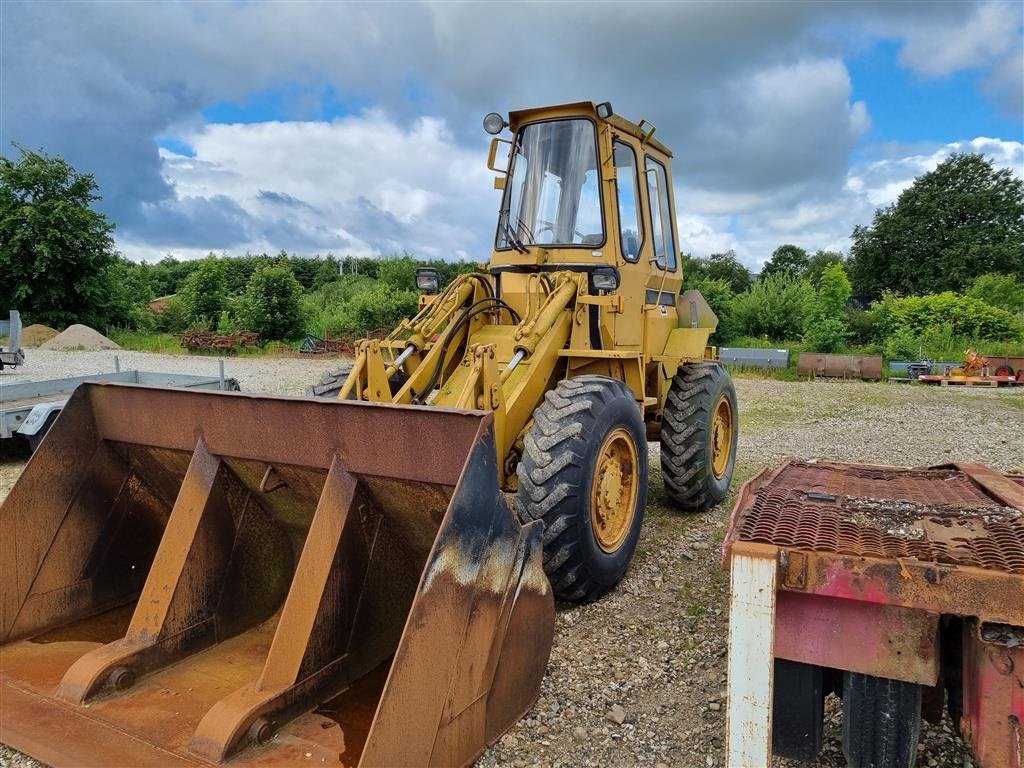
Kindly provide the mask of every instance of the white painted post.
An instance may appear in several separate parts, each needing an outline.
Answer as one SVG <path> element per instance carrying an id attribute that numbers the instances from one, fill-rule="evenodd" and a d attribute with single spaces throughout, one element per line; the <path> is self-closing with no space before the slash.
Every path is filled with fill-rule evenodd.
<path id="1" fill-rule="evenodd" d="M 726 765 L 732 768 L 767 768 L 770 764 L 775 596 L 777 567 L 774 549 L 753 555 L 734 550 L 731 561 L 728 667 L 728 709 L 726 749 Z"/>

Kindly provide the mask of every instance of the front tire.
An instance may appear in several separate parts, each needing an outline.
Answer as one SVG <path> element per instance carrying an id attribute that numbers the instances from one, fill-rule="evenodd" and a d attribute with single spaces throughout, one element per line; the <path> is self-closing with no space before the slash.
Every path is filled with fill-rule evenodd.
<path id="1" fill-rule="evenodd" d="M 524 521 L 540 520 L 544 522 L 544 566 L 557 599 L 590 603 L 607 592 L 620 580 L 630 562 L 638 540 L 646 502 L 648 482 L 648 456 L 644 424 L 639 407 L 631 391 L 621 381 L 599 376 L 583 376 L 560 382 L 534 413 L 534 423 L 525 439 L 525 450 L 518 469 L 518 505 Z"/>
<path id="2" fill-rule="evenodd" d="M 734 472 L 738 432 L 738 408 L 735 390 L 728 372 L 719 362 L 681 364 L 671 384 L 663 414 L 661 432 L 661 467 L 667 496 L 680 509 L 690 512 L 703 512 L 718 504 L 727 496 Z"/>

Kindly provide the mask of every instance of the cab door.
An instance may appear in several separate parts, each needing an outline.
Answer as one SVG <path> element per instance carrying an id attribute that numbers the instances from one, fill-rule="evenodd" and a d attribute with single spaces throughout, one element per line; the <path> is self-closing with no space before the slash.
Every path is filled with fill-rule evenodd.
<path id="1" fill-rule="evenodd" d="M 617 347 L 640 349 L 643 342 L 643 323 L 641 319 L 648 276 L 647 264 L 651 258 L 649 230 L 642 192 L 641 161 L 643 154 L 638 141 L 629 136 L 614 134 L 612 144 L 616 183 L 617 226 L 608 235 L 619 239 L 620 294 L 624 303 L 624 312 L 615 315 L 614 339 Z"/>

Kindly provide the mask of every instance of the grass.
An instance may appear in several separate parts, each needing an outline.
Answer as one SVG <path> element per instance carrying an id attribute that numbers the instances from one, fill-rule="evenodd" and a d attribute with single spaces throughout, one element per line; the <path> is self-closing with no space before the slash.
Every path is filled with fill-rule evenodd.
<path id="1" fill-rule="evenodd" d="M 287 356 L 296 353 L 299 342 L 268 342 L 261 346 L 237 348 L 229 351 L 223 349 L 195 350 L 191 351 L 181 347 L 178 337 L 174 334 L 168 333 L 144 332 L 125 330 L 111 330 L 110 339 L 126 350 L 149 352 L 174 355 L 183 355 L 187 354 L 221 356 L 228 354 L 237 357 Z"/>
<path id="2" fill-rule="evenodd" d="M 185 354 L 188 352 L 180 346 L 178 338 L 172 334 L 166 333 L 147 333 L 135 331 L 111 331 L 110 339 L 124 349 L 129 350 L 161 353 L 166 354 Z"/>

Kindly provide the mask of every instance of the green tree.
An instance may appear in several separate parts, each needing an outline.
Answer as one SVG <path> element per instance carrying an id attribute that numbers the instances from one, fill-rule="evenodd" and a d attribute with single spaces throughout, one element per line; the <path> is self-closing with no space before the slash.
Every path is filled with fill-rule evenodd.
<path id="1" fill-rule="evenodd" d="M 814 297 L 814 291 L 809 282 L 784 273 L 771 275 L 757 280 L 749 290 L 736 296 L 732 304 L 733 316 L 737 327 L 743 335 L 765 336 L 774 341 L 792 340 L 801 337 L 804 331 L 806 313 Z"/>
<path id="2" fill-rule="evenodd" d="M 301 305 L 302 287 L 287 264 L 261 264 L 254 272 L 239 303 L 238 311 L 239 319 L 246 329 L 258 332 L 264 340 L 291 340 L 301 335 L 303 328 L 303 315 Z"/>
<path id="3" fill-rule="evenodd" d="M 706 275 L 711 279 L 726 281 L 733 293 L 740 293 L 748 289 L 753 282 L 753 277 L 749 269 L 739 261 L 733 249 L 722 253 L 715 253 L 710 255 L 706 262 Z"/>
<path id="4" fill-rule="evenodd" d="M 841 349 L 849 335 L 845 308 L 852 291 L 851 284 L 841 263 L 834 263 L 824 269 L 812 304 L 808 312 L 804 340 L 814 352 L 835 352 Z"/>
<path id="5" fill-rule="evenodd" d="M 770 259 L 764 266 L 760 274 L 762 278 L 778 274 L 785 274 L 796 279 L 804 276 L 809 264 L 809 257 L 806 251 L 798 246 L 790 244 L 784 244 L 775 249 Z"/>
<path id="6" fill-rule="evenodd" d="M 395 255 L 379 260 L 377 275 L 378 280 L 397 289 L 416 290 L 415 277 L 416 269 L 420 266 L 420 262 L 416 261 L 410 254 Z"/>
<path id="7" fill-rule="evenodd" d="M 698 290 L 718 317 L 719 322 L 715 332 L 712 336 L 712 340 L 719 345 L 726 343 L 737 335 L 737 330 L 733 315 L 733 303 L 736 296 L 727 280 L 719 278 L 711 278 L 705 276 L 686 287 Z"/>
<path id="8" fill-rule="evenodd" d="M 10 307 L 19 309 L 28 323 L 40 322 L 59 326 L 80 322 L 102 327 L 112 319 L 107 313 L 105 298 L 110 288 L 111 269 L 117 260 L 111 235 L 115 225 L 91 206 L 100 200 L 93 175 L 80 173 L 61 158 L 19 147 L 20 156 L 15 160 L 0 156 L 0 265 L 6 302 Z"/>
<path id="9" fill-rule="evenodd" d="M 1024 312 L 1024 280 L 1020 279 L 1015 275 L 1006 275 L 994 273 L 987 273 L 976 278 L 967 292 L 967 296 L 981 300 L 992 306 L 999 307 L 1015 313 Z"/>
<path id="10" fill-rule="evenodd" d="M 1024 183 L 1007 169 L 998 170 L 980 154 L 956 154 L 940 164 L 935 170 L 918 177 L 910 187 L 902 192 L 894 204 L 876 211 L 871 227 L 855 227 L 849 267 L 854 288 L 857 293 L 878 297 L 887 290 L 902 294 L 925 294 L 964 290 L 980 275 L 992 272 L 1024 276 Z"/>
<path id="11" fill-rule="evenodd" d="M 843 255 L 833 251 L 820 250 L 809 257 L 807 266 L 804 275 L 815 287 L 817 287 L 824 271 L 829 267 L 835 264 L 843 264 Z"/>
<path id="12" fill-rule="evenodd" d="M 949 326 L 951 335 L 977 341 L 1005 341 L 1024 342 L 1024 321 L 1005 309 L 992 306 L 977 298 L 958 295 L 952 292 L 900 298 L 887 292 L 880 301 L 874 303 L 872 311 L 876 318 L 881 335 L 886 338 L 900 332 L 916 336 L 924 335 L 944 326 Z"/>
<path id="13" fill-rule="evenodd" d="M 203 259 L 185 280 L 180 293 L 186 319 L 192 324 L 208 327 L 215 327 L 221 312 L 225 309 L 227 298 L 227 271 L 224 259 L 219 259 L 212 253 Z"/>
<path id="14" fill-rule="evenodd" d="M 753 277 L 749 269 L 738 260 L 734 251 L 730 250 L 722 253 L 715 253 L 706 258 L 694 257 L 686 253 L 681 254 L 681 262 L 686 288 L 693 288 L 699 283 L 706 279 L 726 281 L 732 293 L 740 293 L 749 288 L 753 281 Z"/>

